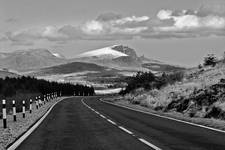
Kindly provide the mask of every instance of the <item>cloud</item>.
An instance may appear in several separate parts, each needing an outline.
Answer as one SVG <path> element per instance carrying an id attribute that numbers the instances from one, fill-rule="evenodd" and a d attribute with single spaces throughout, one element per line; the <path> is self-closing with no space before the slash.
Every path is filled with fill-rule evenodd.
<path id="1" fill-rule="evenodd" d="M 129 36 L 140 33 L 143 31 L 148 29 L 149 28 L 141 23 L 145 22 L 149 21 L 150 18 L 147 16 L 139 16 L 141 17 L 134 16 L 122 17 L 122 15 L 120 15 L 112 13 L 105 13 L 107 14 L 102 14 L 97 17 L 97 19 L 89 21 L 82 25 L 81 30 L 87 35 L 92 35 L 90 36 L 99 35 L 104 35 L 106 36 L 111 35 L 112 37 L 116 37 L 117 33 L 120 38 L 122 34 L 123 37 Z"/>
<path id="2" fill-rule="evenodd" d="M 84 33 L 93 35 L 94 34 L 98 34 L 103 33 L 106 27 L 107 26 L 102 23 L 98 21 L 92 20 L 93 21 L 89 21 L 82 26 L 81 28 Z"/>
<path id="3" fill-rule="evenodd" d="M 108 13 L 103 13 L 98 16 L 95 20 L 98 21 L 102 22 L 106 22 L 114 20 L 117 20 L 122 18 L 122 16 L 123 15 L 112 12 L 106 12 Z"/>
<path id="4" fill-rule="evenodd" d="M 164 10 L 160 10 L 157 15 L 157 17 L 161 20 L 171 19 L 171 18 L 173 11 L 171 10 L 166 10 L 162 9 Z"/>
<path id="5" fill-rule="evenodd" d="M 193 38 L 201 36 L 225 36 L 225 5 L 219 4 L 221 5 L 206 4 L 208 5 L 202 5 L 199 9 L 195 10 L 173 10 L 165 9 L 159 10 L 156 16 L 151 18 L 148 15 L 138 16 L 133 15 L 129 16 L 124 16 L 120 14 L 112 13 L 105 13 L 101 14 L 94 19 L 75 25 L 50 26 L 35 28 L 26 29 L 18 31 L 5 33 L 2 39 L 0 36 L 0 41 L 8 40 L 17 44 L 30 44 L 35 41 L 44 40 L 52 42 L 61 43 L 66 43 L 70 41 L 77 40 L 126 40 L 139 38 L 155 38 L 159 39 L 168 38 Z"/>
<path id="6" fill-rule="evenodd" d="M 196 37 L 204 35 L 205 36 L 216 35 L 221 36 L 221 33 L 218 34 L 218 31 L 222 32 L 222 35 L 225 35 L 225 16 L 220 16 L 217 14 L 208 14 L 203 16 L 199 11 L 191 11 L 183 10 L 179 11 L 165 10 L 160 10 L 157 15 L 158 19 L 162 21 L 163 22 L 169 20 L 173 21 L 174 22 L 170 25 L 166 26 L 160 26 L 154 27 L 154 30 L 158 32 L 180 32 L 185 33 L 189 38 L 189 35 L 196 34 Z"/>

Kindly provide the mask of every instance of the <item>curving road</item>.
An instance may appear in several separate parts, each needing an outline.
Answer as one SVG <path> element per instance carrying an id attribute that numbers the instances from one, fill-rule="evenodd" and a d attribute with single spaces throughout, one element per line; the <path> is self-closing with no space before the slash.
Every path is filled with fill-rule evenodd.
<path id="1" fill-rule="evenodd" d="M 143 150 L 147 149 L 178 150 L 225 150 L 225 133 L 214 131 L 207 129 L 155 116 L 141 113 L 104 103 L 99 101 L 99 97 L 87 97 L 82 101 L 82 97 L 76 97 L 74 98 L 69 98 L 64 100 L 55 106 L 52 111 L 38 128 L 16 149 L 21 150 Z"/>

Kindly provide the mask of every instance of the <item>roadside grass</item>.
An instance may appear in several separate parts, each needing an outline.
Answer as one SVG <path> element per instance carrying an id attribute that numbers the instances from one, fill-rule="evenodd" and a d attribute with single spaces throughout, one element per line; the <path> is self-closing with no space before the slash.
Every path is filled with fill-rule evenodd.
<path id="1" fill-rule="evenodd" d="M 142 104 L 142 106 L 138 104 L 134 104 L 126 100 L 125 100 L 121 97 L 115 96 L 117 97 L 112 97 L 104 98 L 103 100 L 107 101 L 120 105 L 124 106 L 138 110 L 139 110 L 156 114 L 163 116 L 169 117 L 180 120 L 185 121 L 192 123 L 193 123 L 206 126 L 209 127 L 216 128 L 214 129 L 219 129 L 225 131 L 225 121 L 223 120 L 211 118 L 207 118 L 193 117 L 192 118 L 187 115 L 177 112 L 172 111 L 170 112 L 157 111 L 151 108 L 143 106 Z"/>

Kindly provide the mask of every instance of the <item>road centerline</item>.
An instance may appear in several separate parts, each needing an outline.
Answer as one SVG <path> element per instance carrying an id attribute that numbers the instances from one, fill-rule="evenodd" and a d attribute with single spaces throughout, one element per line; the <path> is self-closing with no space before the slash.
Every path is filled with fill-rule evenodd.
<path id="1" fill-rule="evenodd" d="M 130 135 L 131 135 L 144 144 L 155 150 L 163 150 L 159 148 L 153 144 L 151 144 L 151 143 L 147 141 L 142 138 L 135 137 L 137 136 L 132 132 L 122 126 L 117 125 L 115 122 L 109 119 L 108 120 L 105 116 L 104 120 L 105 119 L 112 124 L 117 126 L 118 128 L 127 133 Z M 103 117 L 103 115 L 94 109 L 90 106 L 84 102 L 84 99 L 81 99 L 82 104 L 86 106 L 87 108 L 91 110 L 93 109 L 95 113 L 99 115 L 100 116 L 102 115 Z"/>

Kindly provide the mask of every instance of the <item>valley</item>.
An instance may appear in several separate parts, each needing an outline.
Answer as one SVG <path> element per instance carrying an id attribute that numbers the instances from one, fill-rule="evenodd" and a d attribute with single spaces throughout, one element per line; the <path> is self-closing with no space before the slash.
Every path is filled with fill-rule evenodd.
<path id="1" fill-rule="evenodd" d="M 31 76 L 36 77 L 40 79 L 45 79 L 51 81 L 77 83 L 81 84 L 85 84 L 93 86 L 97 89 L 122 88 L 126 86 L 124 79 L 131 76 L 135 75 L 139 71 L 151 71 L 157 73 L 164 72 L 168 72 L 176 70 L 182 70 L 186 68 L 184 68 L 164 63 L 163 62 L 147 58 L 143 56 L 137 56 L 136 51 L 128 46 L 118 45 L 114 45 L 112 46 L 106 47 L 82 53 L 78 55 L 72 59 L 68 59 L 62 55 L 57 53 L 53 53 L 46 49 L 38 49 L 22 50 L 16 51 L 12 53 L 0 53 L 0 67 L 3 69 L 8 70 L 8 74 L 14 74 L 20 76 Z M 4 78 L 7 74 L 0 73 Z"/>

